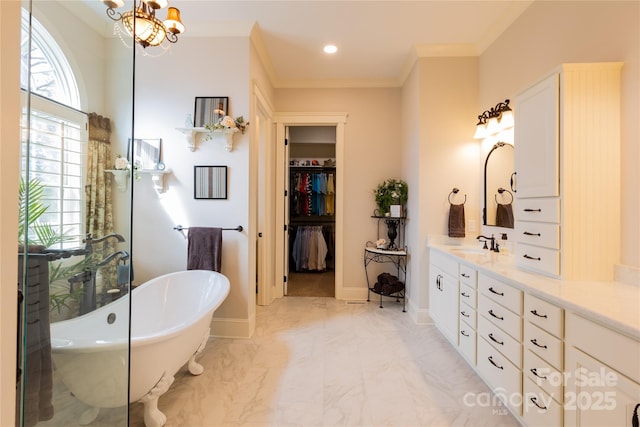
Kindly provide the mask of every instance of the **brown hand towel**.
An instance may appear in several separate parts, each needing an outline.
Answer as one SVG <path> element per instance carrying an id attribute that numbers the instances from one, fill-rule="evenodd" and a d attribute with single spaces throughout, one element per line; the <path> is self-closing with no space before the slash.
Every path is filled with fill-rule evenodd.
<path id="1" fill-rule="evenodd" d="M 188 234 L 188 239 L 187 270 L 193 270 L 200 269 L 220 272 L 221 266 L 222 242 L 222 228 L 190 227 Z"/>
<path id="2" fill-rule="evenodd" d="M 496 226 L 511 228 L 514 228 L 514 217 L 513 213 L 512 204 L 510 203 L 508 204 L 497 204 L 496 213 Z"/>
<path id="3" fill-rule="evenodd" d="M 449 219 L 448 220 L 449 233 L 449 237 L 465 237 L 465 221 L 464 204 L 455 205 L 450 203 Z"/>

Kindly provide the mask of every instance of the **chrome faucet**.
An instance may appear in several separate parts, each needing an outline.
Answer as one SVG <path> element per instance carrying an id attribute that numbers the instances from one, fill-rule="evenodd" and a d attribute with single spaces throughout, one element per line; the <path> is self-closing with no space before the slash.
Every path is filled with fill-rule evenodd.
<path id="1" fill-rule="evenodd" d="M 100 243 L 110 238 L 116 238 L 119 244 L 126 241 L 123 236 L 117 233 L 112 233 L 102 237 L 96 239 L 92 238 L 91 233 L 87 233 L 86 237 L 84 241 L 85 245 L 85 251 L 87 255 L 93 253 L 93 247 L 92 245 L 96 243 Z"/>
<path id="2" fill-rule="evenodd" d="M 493 234 L 489 237 L 482 235 L 477 236 L 477 239 L 483 242 L 484 242 L 483 250 L 484 249 L 488 249 L 487 244 L 487 242 L 490 242 L 490 250 L 494 252 L 499 252 L 499 246 Z"/>

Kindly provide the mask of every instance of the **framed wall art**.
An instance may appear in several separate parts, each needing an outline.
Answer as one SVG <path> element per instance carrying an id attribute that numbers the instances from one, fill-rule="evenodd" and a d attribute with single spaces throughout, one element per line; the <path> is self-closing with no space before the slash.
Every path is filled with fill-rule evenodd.
<path id="1" fill-rule="evenodd" d="M 194 166 L 194 199 L 227 199 L 227 166 Z"/>
<path id="2" fill-rule="evenodd" d="M 195 97 L 194 122 L 194 127 L 203 127 L 209 124 L 216 123 L 226 115 L 228 115 L 229 99 L 228 97 Z"/>

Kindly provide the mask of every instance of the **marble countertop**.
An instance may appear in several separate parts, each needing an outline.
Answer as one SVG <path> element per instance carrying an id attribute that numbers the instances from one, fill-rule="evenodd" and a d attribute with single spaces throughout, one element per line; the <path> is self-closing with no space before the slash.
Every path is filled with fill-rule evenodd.
<path id="1" fill-rule="evenodd" d="M 504 282 L 576 313 L 580 314 L 640 341 L 640 286 L 617 282 L 569 281 L 553 278 L 527 271 L 516 266 L 513 256 L 494 252 L 473 250 L 478 246 L 454 245 L 436 242 L 428 243 L 429 247 L 453 256 L 466 264 L 474 266 L 479 272 L 494 276 L 498 275 Z"/>

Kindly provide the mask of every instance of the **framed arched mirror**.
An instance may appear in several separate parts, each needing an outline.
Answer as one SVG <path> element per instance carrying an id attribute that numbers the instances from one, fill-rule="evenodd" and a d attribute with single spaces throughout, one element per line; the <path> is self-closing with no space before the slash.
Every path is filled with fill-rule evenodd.
<path id="1" fill-rule="evenodd" d="M 514 177 L 514 149 L 513 145 L 503 142 L 496 142 L 487 155 L 484 167 L 484 193 L 483 224 L 487 226 L 497 226 L 509 228 L 514 228 L 512 204 L 514 199 L 513 181 Z"/>

